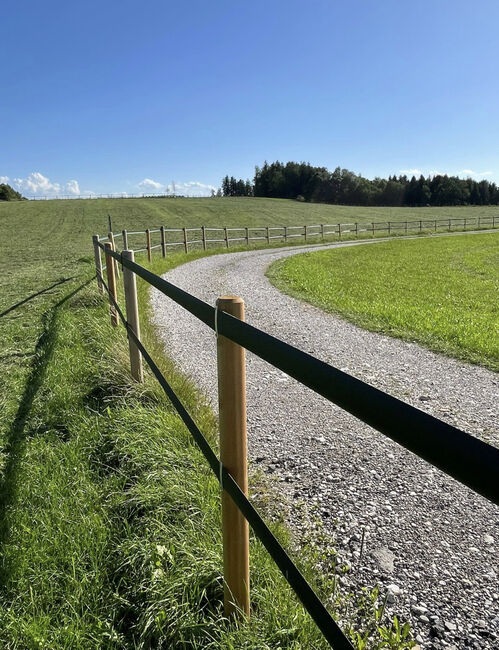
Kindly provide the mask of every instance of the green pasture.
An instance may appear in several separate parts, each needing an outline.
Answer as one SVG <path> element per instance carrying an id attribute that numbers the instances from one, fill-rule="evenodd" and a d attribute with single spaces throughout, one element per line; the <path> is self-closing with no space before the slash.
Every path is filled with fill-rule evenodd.
<path id="1" fill-rule="evenodd" d="M 306 221 L 315 222 L 317 207 L 282 201 L 243 199 L 201 200 L 109 200 L 0 203 L 0 273 L 3 281 L 0 297 L 0 330 L 2 371 L 0 381 L 0 646 L 7 649 L 176 648 L 323 648 L 325 643 L 259 544 L 252 540 L 252 619 L 236 626 L 223 619 L 221 607 L 221 580 L 219 488 L 176 415 L 149 374 L 143 387 L 129 380 L 125 331 L 110 327 L 106 300 L 96 292 L 90 236 L 107 230 L 107 212 L 112 212 L 114 229 L 141 229 L 152 225 L 251 224 L 281 223 L 289 207 L 288 224 Z M 372 648 L 410 646 L 398 640 L 399 632 L 379 613 L 384 610 L 374 594 L 364 594 L 358 608 L 353 597 L 338 594 L 336 570 L 316 572 L 317 562 L 334 565 L 334 551 L 326 540 L 319 556 L 308 548 L 299 557 L 300 565 L 345 624 L 360 649 L 366 636 L 373 637 Z M 216 420 L 194 389 L 164 356 L 148 317 L 147 287 L 139 282 L 144 342 L 216 447 Z M 202 254 L 170 253 L 165 261 L 157 254 L 150 266 L 157 274 Z M 257 504 L 276 519 L 267 487 L 254 477 L 251 481 Z M 288 546 L 288 533 L 276 523 L 275 531 Z"/>
<path id="2" fill-rule="evenodd" d="M 434 350 L 499 370 L 499 234 L 490 234 L 388 241 L 378 244 L 301 254 L 273 263 L 267 275 L 278 288 L 325 310 L 336 313 L 366 329 L 417 342 Z"/>

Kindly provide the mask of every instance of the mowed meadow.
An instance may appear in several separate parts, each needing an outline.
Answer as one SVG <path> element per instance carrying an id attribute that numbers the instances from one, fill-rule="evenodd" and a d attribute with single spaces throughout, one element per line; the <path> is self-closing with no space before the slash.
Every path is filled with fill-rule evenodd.
<path id="1" fill-rule="evenodd" d="M 128 376 L 127 343 L 123 330 L 110 328 L 106 302 L 97 292 L 93 274 L 92 233 L 107 234 L 107 215 L 111 214 L 115 231 L 160 227 L 299 225 L 303 224 L 491 216 L 497 208 L 387 209 L 316 205 L 273 199 L 110 199 L 0 203 L 0 271 L 3 283 L 0 298 L 0 329 L 2 372 L 0 378 L 0 646 L 7 648 L 175 648 L 320 648 L 326 645 L 258 543 L 252 540 L 253 618 L 238 627 L 227 624 L 222 615 L 219 488 L 163 395 L 149 376 L 143 386 L 134 385 Z M 389 621 L 376 621 L 374 600 L 360 612 L 350 605 L 345 613 L 333 575 L 317 577 L 316 587 L 322 595 L 332 595 L 331 606 L 349 630 L 372 636 L 374 647 L 410 647 L 398 641 L 382 645 L 392 635 Z M 148 316 L 147 288 L 139 282 L 144 340 L 216 447 L 216 421 L 197 393 L 164 357 Z M 157 252 L 150 267 L 157 274 L 204 253 L 169 253 L 165 261 Z M 304 572 L 313 579 L 316 557 L 305 555 L 299 559 Z M 287 533 L 277 526 L 277 534 L 285 540 Z"/>
<path id="2" fill-rule="evenodd" d="M 499 236 L 495 233 L 408 240 L 394 240 L 372 245 L 306 253 L 274 263 L 268 271 L 269 278 L 282 290 L 331 312 L 336 313 L 366 329 L 417 342 L 434 350 L 499 370 L 499 364 Z"/>

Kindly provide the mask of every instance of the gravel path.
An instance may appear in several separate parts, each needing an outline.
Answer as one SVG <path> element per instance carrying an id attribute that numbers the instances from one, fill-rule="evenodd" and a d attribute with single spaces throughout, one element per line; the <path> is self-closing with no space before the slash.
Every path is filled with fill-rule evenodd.
<path id="1" fill-rule="evenodd" d="M 352 567 L 342 580 L 345 588 L 356 591 L 362 586 L 381 585 L 381 593 L 388 593 L 388 612 L 410 621 L 421 648 L 499 648 L 499 591 L 498 580 L 499 512 L 498 508 L 250 353 L 247 362 L 249 454 L 254 464 L 273 475 L 293 503 L 308 502 L 315 506 L 342 560 Z M 414 344 L 371 333 L 277 291 L 264 275 L 267 266 L 277 259 L 301 252 L 304 247 L 245 252 L 204 258 L 179 267 L 164 275 L 170 281 L 213 305 L 219 295 L 236 294 L 245 298 L 247 321 L 337 367 L 495 445 L 499 445 L 499 374 L 432 353 Z M 155 289 L 151 299 L 167 353 L 178 361 L 179 367 L 191 377 L 217 407 L 216 346 L 214 333 Z M 290 525 L 304 527 L 303 520 L 290 508 Z M 361 558 L 360 550 L 362 535 L 366 538 Z"/>

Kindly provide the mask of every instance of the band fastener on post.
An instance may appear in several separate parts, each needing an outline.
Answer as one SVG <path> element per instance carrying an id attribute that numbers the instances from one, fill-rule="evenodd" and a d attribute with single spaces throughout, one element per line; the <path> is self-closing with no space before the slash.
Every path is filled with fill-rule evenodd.
<path id="1" fill-rule="evenodd" d="M 216 337 L 217 339 L 219 335 L 218 332 L 218 311 L 219 313 L 218 305 L 215 306 L 214 319 L 214 328 Z"/>

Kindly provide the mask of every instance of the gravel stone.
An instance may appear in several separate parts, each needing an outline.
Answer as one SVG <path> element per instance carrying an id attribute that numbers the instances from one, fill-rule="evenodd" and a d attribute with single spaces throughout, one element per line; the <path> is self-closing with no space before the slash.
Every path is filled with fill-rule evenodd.
<path id="1" fill-rule="evenodd" d="M 295 504 L 287 514 L 289 525 L 300 535 L 315 534 L 318 518 L 337 551 L 339 564 L 351 566 L 345 584 L 354 591 L 378 585 L 385 594 L 394 582 L 403 589 L 389 609 L 390 614 L 411 622 L 414 633 L 425 648 L 441 647 L 439 639 L 456 646 L 492 649 L 499 634 L 499 602 L 491 595 L 497 592 L 497 554 L 487 536 L 498 539 L 499 515 L 497 507 L 250 353 L 247 358 L 248 441 L 250 459 L 278 485 L 277 491 Z M 244 297 L 248 322 L 363 380 L 494 445 L 499 445 L 499 376 L 491 371 L 430 352 L 415 344 L 368 332 L 321 310 L 278 292 L 263 275 L 269 263 L 317 246 L 245 252 L 207 257 L 176 268 L 164 276 L 171 282 L 213 305 L 219 295 L 235 294 Z M 164 340 L 165 352 L 177 361 L 179 368 L 194 380 L 217 411 L 216 344 L 214 332 L 155 289 L 151 296 L 157 325 Z M 463 621 L 453 630 L 446 630 L 439 621 Z M 425 605 L 426 613 L 410 610 L 413 602 Z M 358 537 L 366 531 L 362 555 Z M 421 615 L 429 617 L 430 625 L 418 619 Z M 303 517 L 302 502 L 311 514 Z"/>

